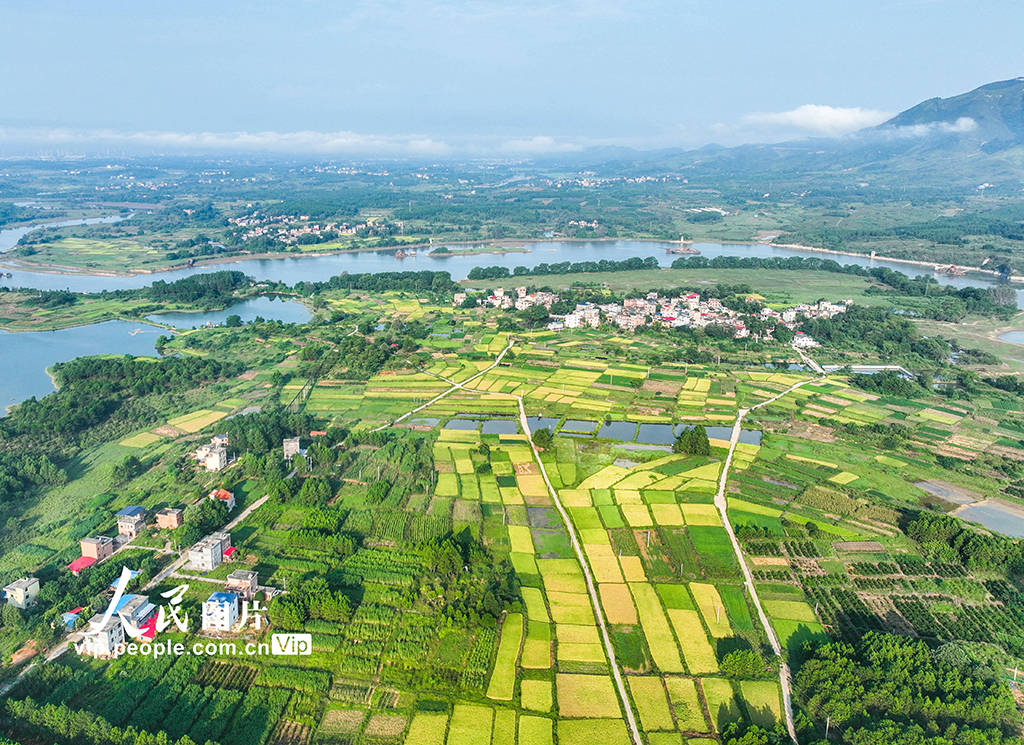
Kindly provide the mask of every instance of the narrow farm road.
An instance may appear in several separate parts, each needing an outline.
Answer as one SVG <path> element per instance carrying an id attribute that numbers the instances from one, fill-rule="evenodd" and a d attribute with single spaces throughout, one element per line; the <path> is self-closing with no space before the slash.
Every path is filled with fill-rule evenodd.
<path id="1" fill-rule="evenodd" d="M 457 390 L 463 389 L 465 385 L 479 378 L 500 364 L 505 355 L 509 352 L 514 344 L 514 340 L 510 340 L 508 344 L 497 356 L 494 362 L 490 365 L 474 375 L 459 383 L 450 380 L 451 388 L 444 391 L 427 402 L 403 414 L 392 421 L 381 425 L 370 431 L 376 432 L 395 425 L 416 413 L 428 407 Z"/>
<path id="2" fill-rule="evenodd" d="M 568 533 L 571 545 L 582 570 L 588 593 L 609 661 L 613 677 L 634 745 L 644 745 L 636 722 L 636 719 L 620 671 L 613 646 L 606 625 L 597 590 L 575 529 L 571 520 L 550 480 L 538 451 L 532 440 L 532 435 L 521 396 L 516 396 L 519 410 L 521 427 L 526 435 L 539 469 L 553 502 L 559 513 Z"/>
<path id="3" fill-rule="evenodd" d="M 742 571 L 747 591 L 755 606 L 758 616 L 775 654 L 780 660 L 780 678 L 787 731 L 795 744 L 797 740 L 792 707 L 791 674 L 777 635 L 762 606 L 750 571 L 727 513 L 727 499 L 726 490 L 729 472 L 742 429 L 743 418 L 751 411 L 774 402 L 795 390 L 818 379 L 808 379 L 795 384 L 776 395 L 748 409 L 739 409 L 731 433 L 729 448 L 721 473 L 717 492 L 715 496 L 715 503 Z M 801 352 L 801 356 L 807 361 L 812 368 L 821 371 L 819 367 Z"/>

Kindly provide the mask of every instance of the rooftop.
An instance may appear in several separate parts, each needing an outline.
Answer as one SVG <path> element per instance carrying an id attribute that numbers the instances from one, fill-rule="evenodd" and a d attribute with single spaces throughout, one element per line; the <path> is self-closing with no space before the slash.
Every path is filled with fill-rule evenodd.
<path id="1" fill-rule="evenodd" d="M 237 602 L 238 596 L 234 593 L 218 591 L 211 594 L 206 602 L 212 602 L 220 604 Z"/>
<path id="2" fill-rule="evenodd" d="M 132 505 L 124 508 L 115 514 L 119 517 L 136 517 L 145 514 L 146 511 L 144 507 L 137 505 Z"/>
<path id="3" fill-rule="evenodd" d="M 81 556 L 66 566 L 70 571 L 79 571 L 92 565 L 97 561 L 94 557 L 89 557 Z"/>

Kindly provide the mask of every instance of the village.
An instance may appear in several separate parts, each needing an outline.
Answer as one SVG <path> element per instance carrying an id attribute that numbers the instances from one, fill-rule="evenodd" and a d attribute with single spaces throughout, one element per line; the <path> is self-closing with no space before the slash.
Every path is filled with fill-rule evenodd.
<path id="1" fill-rule="evenodd" d="M 269 238 L 288 245 L 305 242 L 321 242 L 345 235 L 355 235 L 373 228 L 373 223 L 367 221 L 356 223 L 329 221 L 321 223 L 311 221 L 310 215 L 269 215 L 256 210 L 245 216 L 228 218 L 230 224 L 243 230 L 239 236 L 242 241 L 248 241 L 260 238 Z"/>
<path id="2" fill-rule="evenodd" d="M 550 313 L 547 329 L 553 331 L 584 328 L 597 328 L 603 323 L 609 323 L 625 331 L 632 331 L 649 326 L 669 328 L 702 328 L 717 326 L 730 330 L 735 338 L 771 338 L 773 328 L 780 324 L 796 332 L 792 343 L 798 348 L 810 348 L 818 345 L 813 338 L 797 330 L 804 319 L 831 318 L 846 311 L 853 301 L 848 299 L 838 303 L 822 300 L 814 304 L 800 304 L 781 310 L 762 307 L 756 317 L 765 324 L 763 331 L 749 329 L 743 314 L 728 307 L 718 298 L 704 298 L 694 291 L 678 297 L 663 297 L 653 291 L 640 298 L 625 298 L 622 303 L 579 303 L 571 312 L 563 314 Z M 541 305 L 549 311 L 562 297 L 550 291 L 529 292 L 527 287 L 519 286 L 510 294 L 498 287 L 493 294 L 477 299 L 478 303 L 503 309 L 521 311 Z M 470 296 L 466 293 L 455 293 L 454 305 L 462 305 Z M 747 301 L 758 301 L 758 297 L 750 296 Z"/>
<path id="3" fill-rule="evenodd" d="M 259 629 L 258 613 L 267 608 L 256 599 L 259 592 L 267 602 L 282 589 L 260 586 L 258 572 L 241 567 L 230 572 L 223 580 L 182 573 L 181 568 L 204 576 L 234 559 L 237 551 L 228 529 L 215 530 L 187 548 L 166 571 L 169 576 L 221 585 L 201 604 L 200 632 L 217 634 L 242 632 L 251 619 Z M 104 594 L 110 600 L 107 608 L 73 608 L 63 613 L 61 619 L 67 632 L 76 632 L 69 639 L 77 638 L 78 653 L 101 659 L 115 659 L 130 640 L 128 629 L 133 629 L 135 641 L 148 642 L 173 622 L 164 617 L 166 608 L 159 607 L 143 592 L 125 592 L 126 586 L 138 576 L 138 571 L 127 569 L 127 576 L 110 584 Z M 167 542 L 160 553 L 172 553 L 169 532 L 183 526 L 185 510 L 180 507 L 166 507 L 152 512 L 139 505 L 129 505 L 115 513 L 117 534 L 112 536 L 102 534 L 84 537 L 79 542 L 80 556 L 64 567 L 75 576 L 110 559 L 142 534 L 167 534 Z M 218 473 L 236 460 L 228 454 L 229 439 L 225 434 L 215 434 L 208 442 L 199 446 L 190 457 L 206 473 Z M 18 578 L 2 588 L 3 598 L 16 609 L 27 610 L 34 606 L 42 585 L 36 576 Z M 223 488 L 214 488 L 204 498 L 223 504 L 228 515 L 236 508 L 235 494 Z M 305 453 L 298 436 L 282 440 L 282 453 L 286 460 Z M 174 616 L 174 597 L 170 600 L 172 620 Z M 87 622 L 82 622 L 87 611 L 93 611 Z"/>

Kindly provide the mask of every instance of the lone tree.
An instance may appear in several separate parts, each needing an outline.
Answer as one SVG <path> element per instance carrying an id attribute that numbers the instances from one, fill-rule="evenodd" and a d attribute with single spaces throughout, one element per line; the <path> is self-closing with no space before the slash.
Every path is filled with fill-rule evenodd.
<path id="1" fill-rule="evenodd" d="M 548 428 L 542 428 L 534 431 L 532 438 L 533 444 L 540 449 L 547 449 L 552 445 L 553 439 L 553 432 Z"/>
<path id="2" fill-rule="evenodd" d="M 691 426 L 683 430 L 676 439 L 673 445 L 673 452 L 704 456 L 710 455 L 710 444 L 708 436 L 703 426 Z"/>

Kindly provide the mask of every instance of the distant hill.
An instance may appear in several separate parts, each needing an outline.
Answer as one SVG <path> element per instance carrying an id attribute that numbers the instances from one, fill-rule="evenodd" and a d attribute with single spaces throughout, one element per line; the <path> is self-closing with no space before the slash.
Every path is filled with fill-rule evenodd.
<path id="1" fill-rule="evenodd" d="M 985 85 L 968 92 L 948 98 L 930 98 L 872 129 L 881 133 L 893 133 L 954 135 L 963 140 L 979 142 L 986 150 L 991 151 L 1024 144 L 1024 76 Z"/>
<path id="2" fill-rule="evenodd" d="M 595 153 L 590 162 L 603 172 L 678 171 L 697 183 L 707 182 L 710 187 L 761 191 L 771 184 L 775 190 L 829 192 L 834 193 L 855 190 L 898 190 L 901 194 L 974 191 L 981 187 L 1018 195 L 1024 185 L 1024 77 L 991 83 L 957 96 L 925 100 L 880 125 L 837 138 L 817 138 L 771 144 L 730 147 L 706 147 L 698 150 L 623 153 L 613 157 Z"/>

